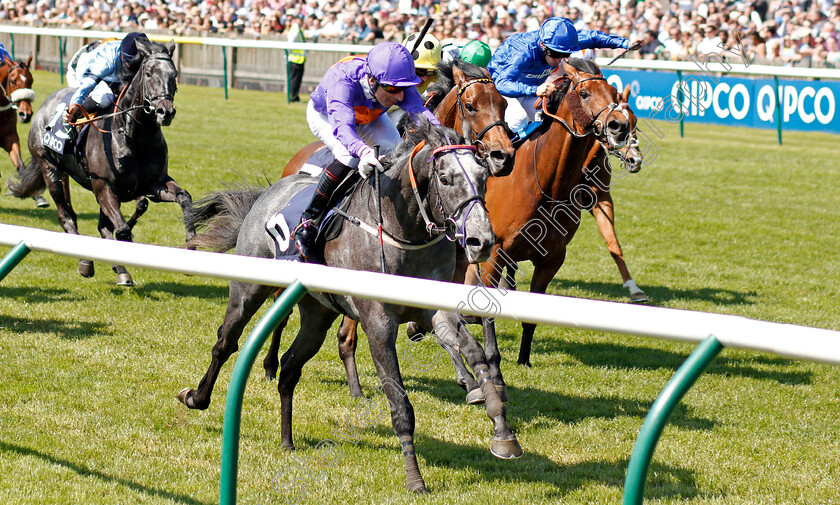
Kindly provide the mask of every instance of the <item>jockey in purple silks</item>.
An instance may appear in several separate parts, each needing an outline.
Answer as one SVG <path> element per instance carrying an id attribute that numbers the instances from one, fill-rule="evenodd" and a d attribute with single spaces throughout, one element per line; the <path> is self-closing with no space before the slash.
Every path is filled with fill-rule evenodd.
<path id="1" fill-rule="evenodd" d="M 383 170 L 371 145 L 379 145 L 383 154 L 390 153 L 401 139 L 396 127 L 385 113 L 394 104 L 413 116 L 422 115 L 435 125 L 440 124 L 436 117 L 426 108 L 415 86 L 421 81 L 416 75 L 413 58 L 407 49 L 398 43 L 385 42 L 373 47 L 366 57 L 353 56 L 342 59 L 328 70 L 318 86 L 312 93 L 307 108 L 307 120 L 313 134 L 329 148 L 335 158 L 322 172 L 315 192 L 294 233 L 295 244 L 304 258 L 310 259 L 309 252 L 317 235 L 317 228 L 313 223 L 322 215 L 333 192 L 349 171 L 356 168 L 364 179 L 375 169 Z"/>

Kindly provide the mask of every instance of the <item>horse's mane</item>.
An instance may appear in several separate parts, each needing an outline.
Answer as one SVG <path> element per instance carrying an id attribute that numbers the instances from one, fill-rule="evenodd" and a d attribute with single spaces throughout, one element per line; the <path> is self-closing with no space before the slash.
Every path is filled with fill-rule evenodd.
<path id="1" fill-rule="evenodd" d="M 410 155 L 417 144 L 422 141 L 436 145 L 443 144 L 461 144 L 465 142 L 463 136 L 456 131 L 450 128 L 442 126 L 434 126 L 425 117 L 420 116 L 414 126 L 406 131 L 402 140 L 392 152 L 392 153 L 381 161 L 386 170 L 394 166 L 401 166 Z"/>
<path id="2" fill-rule="evenodd" d="M 138 49 L 137 55 L 129 65 L 120 65 L 117 74 L 123 84 L 126 85 L 131 81 L 139 69 L 142 63 L 147 56 L 144 55 L 152 56 L 163 55 L 167 58 L 171 58 L 169 50 L 165 45 L 142 38 L 138 38 L 136 42 Z"/>
<path id="3" fill-rule="evenodd" d="M 557 110 L 564 99 L 570 86 L 571 82 L 567 77 L 556 81 L 557 88 L 549 98 L 546 108 L 553 114 L 556 114 Z M 602 75 L 600 69 L 594 61 L 577 58 L 569 58 L 567 61 L 569 65 L 579 71 L 598 76 Z M 570 107 L 573 114 L 581 107 Z"/>
<path id="4" fill-rule="evenodd" d="M 453 66 L 457 66 L 461 71 L 465 73 L 468 79 L 473 79 L 486 78 L 487 76 L 483 68 L 458 58 L 447 62 L 441 61 L 437 63 L 438 75 L 437 81 L 429 85 L 426 92 L 430 98 L 426 107 L 433 112 L 435 109 L 454 86 Z"/>

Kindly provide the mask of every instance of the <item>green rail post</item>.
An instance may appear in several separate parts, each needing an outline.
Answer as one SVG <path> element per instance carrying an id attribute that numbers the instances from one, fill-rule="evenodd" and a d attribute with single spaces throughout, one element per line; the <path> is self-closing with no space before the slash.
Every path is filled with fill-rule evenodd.
<path id="1" fill-rule="evenodd" d="M 284 49 L 285 55 L 285 67 L 286 73 L 285 82 L 286 92 L 287 104 L 291 103 L 290 100 L 290 72 L 289 53 L 288 49 Z"/>
<path id="2" fill-rule="evenodd" d="M 66 39 L 60 36 L 58 37 L 59 55 L 59 63 L 60 83 L 64 86 L 64 63 L 63 65 L 64 52 L 66 48 Z"/>
<path id="3" fill-rule="evenodd" d="M 777 135 L 778 144 L 782 146 L 782 120 L 781 101 L 782 103 L 781 91 L 779 83 L 778 76 L 774 76 L 774 80 L 776 91 L 775 95 L 776 97 L 776 103 Z"/>
<path id="4" fill-rule="evenodd" d="M 677 72 L 678 80 L 678 99 L 680 106 L 680 118 L 679 125 L 680 137 L 683 138 L 684 136 L 684 117 L 685 113 L 684 108 L 684 97 L 682 85 L 682 72 L 678 70 Z"/>
<path id="5" fill-rule="evenodd" d="M 10 252 L 6 254 L 0 262 L 0 281 L 4 279 L 23 259 L 31 250 L 26 246 L 24 242 L 21 242 L 12 248 Z"/>
<path id="6" fill-rule="evenodd" d="M 299 281 L 294 281 L 282 294 L 269 309 L 246 340 L 233 369 L 226 400 L 224 419 L 221 461 L 220 494 L 220 505 L 234 505 L 236 501 L 239 444 L 242 405 L 247 379 L 258 354 L 268 337 L 282 320 L 287 316 L 308 291 Z"/>
<path id="7" fill-rule="evenodd" d="M 229 99 L 228 98 L 228 65 L 226 47 L 222 46 L 223 60 L 223 78 L 224 84 L 225 100 Z"/>
<path id="8" fill-rule="evenodd" d="M 15 60 L 15 41 L 14 34 L 10 34 L 11 49 L 11 53 L 10 54 L 13 60 L 14 58 Z"/>
<path id="9" fill-rule="evenodd" d="M 642 505 L 646 479 L 655 447 L 668 419 L 685 394 L 724 347 L 713 335 L 709 335 L 693 352 L 675 373 L 652 406 L 641 428 L 628 466 L 623 499 L 623 505 Z"/>

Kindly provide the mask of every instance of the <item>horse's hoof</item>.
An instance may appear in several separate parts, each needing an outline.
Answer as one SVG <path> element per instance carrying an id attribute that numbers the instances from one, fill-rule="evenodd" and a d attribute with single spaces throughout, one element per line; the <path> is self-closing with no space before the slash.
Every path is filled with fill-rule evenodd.
<path id="1" fill-rule="evenodd" d="M 485 396 L 480 387 L 476 387 L 476 388 L 468 392 L 466 396 L 466 403 L 472 405 L 477 404 L 481 404 L 485 402 Z"/>
<path id="2" fill-rule="evenodd" d="M 292 452 L 297 450 L 296 449 L 293 443 L 289 443 L 281 442 L 281 448 L 287 451 L 288 451 Z"/>
<path id="3" fill-rule="evenodd" d="M 33 199 L 37 208 L 45 208 L 49 207 L 49 203 L 48 202 L 43 196 L 39 195 L 35 197 L 33 197 Z"/>
<path id="4" fill-rule="evenodd" d="M 117 280 L 116 284 L 120 286 L 133 287 L 134 285 L 133 279 L 129 273 L 122 273 L 117 276 Z"/>
<path id="5" fill-rule="evenodd" d="M 418 494 L 429 494 L 429 492 L 425 485 L 425 484 L 421 477 L 420 481 L 407 486 L 409 491 Z"/>
<path id="6" fill-rule="evenodd" d="M 525 367 L 530 368 L 532 367 L 530 360 L 528 360 L 524 362 L 518 360 L 518 364 Z"/>
<path id="7" fill-rule="evenodd" d="M 466 398 L 466 402 L 469 404 L 480 404 L 485 402 L 485 396 L 483 392 L 480 387 L 478 387 L 467 393 Z M 509 397 L 506 386 L 494 385 L 500 397 L 501 401 L 505 403 L 509 401 Z"/>
<path id="8" fill-rule="evenodd" d="M 181 390 L 176 397 L 180 402 L 189 408 L 195 408 L 192 402 L 191 393 L 195 392 L 193 389 L 186 387 Z"/>
<path id="9" fill-rule="evenodd" d="M 94 264 L 93 261 L 89 260 L 80 259 L 78 263 L 78 273 L 85 278 L 89 278 L 93 276 L 95 272 Z"/>
<path id="10" fill-rule="evenodd" d="M 425 331 L 421 329 L 417 323 L 413 321 L 406 324 L 406 333 L 409 339 L 413 341 L 419 341 L 423 339 L 425 335 Z"/>
<path id="11" fill-rule="evenodd" d="M 502 440 L 494 437 L 491 443 L 491 453 L 498 458 L 507 460 L 520 458 L 523 454 L 523 450 L 515 437 L 510 440 Z"/>
<path id="12" fill-rule="evenodd" d="M 650 298 L 642 291 L 638 291 L 631 294 L 630 297 L 630 303 L 637 303 L 642 304 L 650 302 Z"/>

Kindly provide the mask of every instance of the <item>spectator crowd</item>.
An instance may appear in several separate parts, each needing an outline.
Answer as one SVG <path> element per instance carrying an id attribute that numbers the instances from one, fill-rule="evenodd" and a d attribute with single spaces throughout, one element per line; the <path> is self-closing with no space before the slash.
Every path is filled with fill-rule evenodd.
<path id="1" fill-rule="evenodd" d="M 645 38 L 645 46 L 631 57 L 650 59 L 685 60 L 713 52 L 725 54 L 732 60 L 738 52 L 754 63 L 794 66 L 840 67 L 840 0 L 561 0 L 173 0 L 0 0 L 0 22 L 49 27 L 79 27 L 89 29 L 119 31 L 141 31 L 190 36 L 203 35 L 279 39 L 291 20 L 299 21 L 307 41 L 370 44 L 384 40 L 401 42 L 408 32 L 418 31 L 427 17 L 436 19 L 431 31 L 444 44 L 464 45 L 471 40 L 484 40 L 494 51 L 509 34 L 536 30 L 550 16 L 563 16 L 572 20 L 576 27 L 593 29 L 631 39 Z"/>

